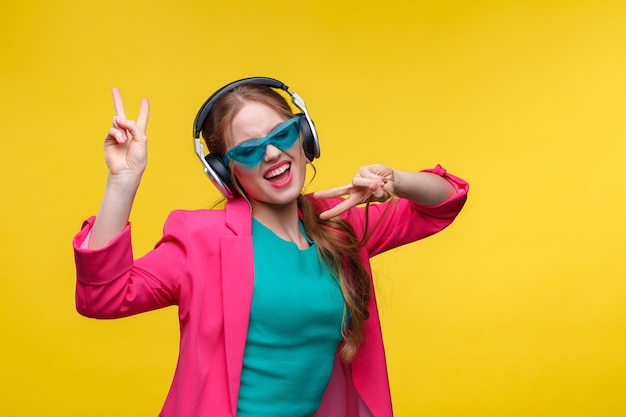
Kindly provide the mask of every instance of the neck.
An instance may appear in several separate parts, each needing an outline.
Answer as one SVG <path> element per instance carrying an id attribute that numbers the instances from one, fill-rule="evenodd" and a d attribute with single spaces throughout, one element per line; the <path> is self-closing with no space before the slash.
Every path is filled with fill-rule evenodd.
<path id="1" fill-rule="evenodd" d="M 299 224 L 297 201 L 295 201 L 286 205 L 276 205 L 256 204 L 252 203 L 252 215 L 255 219 L 274 232 L 278 236 L 283 239 L 295 243 L 301 250 L 310 246 L 300 229 Z"/>

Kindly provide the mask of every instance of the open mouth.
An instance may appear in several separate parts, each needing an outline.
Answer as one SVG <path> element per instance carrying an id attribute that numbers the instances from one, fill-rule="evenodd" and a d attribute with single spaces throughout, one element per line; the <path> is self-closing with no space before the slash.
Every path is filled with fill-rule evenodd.
<path id="1" fill-rule="evenodd" d="M 289 163 L 285 163 L 279 167 L 268 172 L 264 177 L 267 180 L 273 182 L 279 182 L 283 180 L 288 177 L 291 164 Z"/>

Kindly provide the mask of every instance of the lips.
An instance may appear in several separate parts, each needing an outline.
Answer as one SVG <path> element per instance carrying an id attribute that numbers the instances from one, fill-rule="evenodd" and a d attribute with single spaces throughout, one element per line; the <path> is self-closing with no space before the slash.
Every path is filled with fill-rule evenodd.
<path id="1" fill-rule="evenodd" d="M 290 163 L 285 163 L 276 168 L 270 169 L 264 176 L 265 179 L 270 180 L 286 172 L 290 167 Z"/>
<path id="2" fill-rule="evenodd" d="M 273 188 L 281 188 L 286 186 L 290 184 L 292 179 L 291 169 L 291 162 L 285 162 L 275 165 L 271 167 L 265 172 L 264 177 L 270 184 Z"/>

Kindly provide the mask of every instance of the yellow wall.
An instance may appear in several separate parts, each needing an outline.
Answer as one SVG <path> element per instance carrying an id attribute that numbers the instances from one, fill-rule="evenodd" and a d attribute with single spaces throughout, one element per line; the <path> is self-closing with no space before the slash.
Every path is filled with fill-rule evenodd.
<path id="1" fill-rule="evenodd" d="M 1 223 L 0 352 L 0 411 L 5 416 L 156 416 L 165 397 L 175 365 L 178 339 L 175 308 L 117 321 L 93 321 L 78 316 L 73 307 L 74 269 L 70 241 L 83 219 L 96 212 L 107 173 L 100 148 L 112 116 L 109 87 L 120 86 L 130 114 L 136 114 L 141 95 L 151 98 L 150 162 L 133 211 L 135 253 L 145 253 L 158 238 L 164 218 L 171 209 L 207 207 L 218 198 L 192 152 L 191 129 L 196 110 L 212 91 L 229 81 L 250 75 L 269 75 L 285 81 L 306 100 L 321 135 L 322 153 L 312 190 L 345 183 L 360 164 L 380 162 L 401 169 L 417 169 L 441 163 L 473 184 L 468 205 L 451 230 L 375 259 L 395 409 L 398 416 L 552 416 L 626 416 L 626 303 L 624 162 L 626 144 L 626 3 L 621 1 L 343 1 L 98 1 L 3 1 L 0 10 Z"/>

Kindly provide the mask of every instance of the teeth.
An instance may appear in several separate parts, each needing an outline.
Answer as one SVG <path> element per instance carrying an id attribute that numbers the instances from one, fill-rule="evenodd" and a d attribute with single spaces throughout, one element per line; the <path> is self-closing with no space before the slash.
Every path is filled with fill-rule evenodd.
<path id="1" fill-rule="evenodd" d="M 269 179 L 279 175 L 283 173 L 287 170 L 289 169 L 290 165 L 291 164 L 287 163 L 276 169 L 268 173 L 265 177 L 267 179 Z"/>

